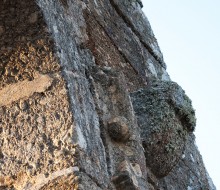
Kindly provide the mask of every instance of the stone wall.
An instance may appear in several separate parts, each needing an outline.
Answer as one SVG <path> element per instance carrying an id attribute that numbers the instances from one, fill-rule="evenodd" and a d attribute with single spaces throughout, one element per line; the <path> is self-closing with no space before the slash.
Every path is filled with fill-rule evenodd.
<path id="1" fill-rule="evenodd" d="M 195 114 L 190 100 L 176 83 L 171 82 L 166 70 L 166 65 L 149 23 L 146 17 L 141 10 L 142 4 L 140 0 L 90 0 L 31 0 L 27 1 L 9 0 L 0 0 L 0 154 L 0 189 L 15 190 L 83 189 L 87 190 L 114 189 L 168 190 L 173 189 L 215 189 L 205 169 L 194 139 L 193 131 L 195 127 Z"/>

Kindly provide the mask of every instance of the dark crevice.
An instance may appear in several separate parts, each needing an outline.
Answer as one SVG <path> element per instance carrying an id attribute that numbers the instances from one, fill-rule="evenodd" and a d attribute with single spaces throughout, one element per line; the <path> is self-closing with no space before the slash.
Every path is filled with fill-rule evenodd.
<path id="1" fill-rule="evenodd" d="M 91 19 L 90 16 L 93 16 L 86 10 L 83 11 L 83 16 L 85 20 L 86 24 L 86 32 L 88 36 L 88 40 L 85 44 L 81 44 L 82 48 L 86 48 L 84 49 L 88 48 L 92 53 L 95 60 L 95 63 L 97 63 L 97 54 L 95 48 L 95 43 L 92 37 L 90 24 L 88 23 L 92 22 L 89 20 Z M 95 21 L 95 17 L 93 17 L 94 19 Z"/>
<path id="2" fill-rule="evenodd" d="M 103 122 L 99 119 L 101 133 L 100 136 L 102 140 L 103 144 L 105 148 L 106 155 L 106 159 L 107 169 L 109 176 L 112 176 L 113 175 L 111 171 L 111 162 L 109 150 L 107 141 L 106 136 L 106 131 L 105 131 Z"/>
<path id="3" fill-rule="evenodd" d="M 125 23 L 132 31 L 138 38 L 143 45 L 155 59 L 156 60 L 160 63 L 162 67 L 166 68 L 164 61 L 154 53 L 153 49 L 144 41 L 143 40 L 140 33 L 136 30 L 132 23 L 123 13 L 116 3 L 115 4 L 114 0 L 109 0 L 109 1 L 112 6 L 116 11 L 118 15 L 122 18 Z"/>

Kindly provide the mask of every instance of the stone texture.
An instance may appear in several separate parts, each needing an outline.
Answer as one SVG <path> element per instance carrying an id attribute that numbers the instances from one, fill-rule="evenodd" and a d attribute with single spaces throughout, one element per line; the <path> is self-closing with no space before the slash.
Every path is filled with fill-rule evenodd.
<path id="1" fill-rule="evenodd" d="M 26 80 L 13 84 L 7 86 L 0 91 L 0 104 L 1 106 L 5 106 L 9 105 L 13 102 L 15 102 L 21 99 L 27 99 L 35 93 L 42 93 L 47 90 L 47 88 L 51 86 L 52 82 L 53 81 L 51 77 L 47 75 L 42 75 L 38 74 L 34 77 L 33 81 L 30 81 Z"/>
<path id="2" fill-rule="evenodd" d="M 114 140 L 119 141 L 127 141 L 130 137 L 130 135 L 131 133 L 127 124 L 127 120 L 125 118 L 121 117 L 116 117 L 114 118 L 108 122 L 108 133 L 110 137 Z"/>
<path id="3" fill-rule="evenodd" d="M 70 107 L 66 84 L 62 76 L 58 59 L 54 51 L 55 47 L 43 18 L 41 11 L 35 1 L 1 1 L 0 12 L 0 23 L 3 23 L 5 31 L 0 37 L 0 65 L 1 69 L 0 86 L 1 91 L 0 124 L 0 174 L 1 182 L 0 186 L 4 189 L 40 189 L 41 185 L 45 183 L 45 178 L 52 175 L 56 178 L 56 172 L 63 171 L 68 168 L 75 167 L 76 160 L 75 158 L 76 146 L 72 142 L 71 134 L 73 133 L 74 127 L 73 119 Z M 38 16 L 30 22 L 29 18 L 33 18 L 33 13 Z M 67 173 L 60 172 L 63 176 Z"/>
<path id="4" fill-rule="evenodd" d="M 125 161 L 129 166 L 137 164 L 141 166 L 141 176 L 135 175 L 132 173 L 128 174 L 129 179 L 131 177 L 135 178 L 139 188 L 143 189 L 147 189 L 147 184 L 145 180 L 142 180 L 147 176 L 144 156 L 143 149 L 138 131 L 138 127 L 134 114 L 128 91 L 126 90 L 126 86 L 125 79 L 123 74 L 114 70 L 110 68 L 102 68 L 94 66 L 95 67 L 90 68 L 90 78 L 92 94 L 93 94 L 100 123 L 101 135 L 105 148 L 106 154 L 106 160 L 108 168 L 108 172 L 110 179 L 113 179 L 114 183 L 120 182 L 120 180 L 115 180 L 121 171 L 120 169 L 121 163 Z M 111 125 L 116 123 L 116 127 L 121 127 L 125 129 L 125 131 L 112 131 L 108 128 L 115 127 Z M 122 186 L 125 188 L 127 186 Z"/>
<path id="5" fill-rule="evenodd" d="M 152 32 L 150 24 L 148 20 L 141 10 L 142 6 L 143 6 L 140 0 L 136 0 L 132 1 L 126 0 L 122 1 L 118 0 L 113 0 L 109 1 L 114 5 L 115 10 L 121 15 L 125 22 L 129 25 L 132 30 L 138 37 L 141 42 L 144 46 L 160 64 L 165 68 L 166 68 L 166 66 L 163 60 L 163 56 L 161 52 L 156 39 L 154 36 L 153 32 Z"/>
<path id="6" fill-rule="evenodd" d="M 151 168 L 154 174 L 159 177 L 165 177 L 179 161 L 185 147 L 185 142 L 188 137 L 188 131 L 192 131 L 195 126 L 195 113 L 192 107 L 190 99 L 186 96 L 182 88 L 175 83 L 171 82 L 153 81 L 149 86 L 145 88 L 131 94 L 131 98 L 133 103 L 134 110 L 137 116 L 138 123 L 141 131 L 141 136 L 143 144 L 145 150 L 146 160 L 147 165 Z"/>
<path id="7" fill-rule="evenodd" d="M 27 1 L 11 0 L 0 0 L 0 190 L 56 190 L 60 189 L 103 190 L 139 189 L 144 190 L 169 189 L 216 189 L 207 173 L 195 143 L 193 132 L 195 125 L 194 111 L 191 107 L 191 102 L 178 85 L 170 81 L 163 58 L 162 54 L 146 17 L 141 10 L 142 4 L 140 0 L 129 1 L 109 0 L 97 0 L 93 1 L 83 0 L 31 0 Z"/>
<path id="8" fill-rule="evenodd" d="M 210 178 L 205 168 L 203 163 L 202 158 L 195 143 L 195 138 L 193 134 L 190 134 L 188 139 L 186 142 L 186 147 L 181 157 L 179 162 L 172 171 L 169 175 L 160 180 L 160 184 L 163 190 L 164 189 L 191 189 L 195 190 L 204 189 L 215 189 L 215 187 L 210 179 Z"/>
<path id="9" fill-rule="evenodd" d="M 139 165 L 137 164 L 133 166 L 128 163 L 127 161 L 123 161 L 120 165 L 118 171 L 119 171 L 117 175 L 113 177 L 113 179 L 112 180 L 116 187 L 116 189 L 125 189 L 134 190 L 139 189 L 141 188 L 135 176 L 142 176 L 142 174 Z"/>

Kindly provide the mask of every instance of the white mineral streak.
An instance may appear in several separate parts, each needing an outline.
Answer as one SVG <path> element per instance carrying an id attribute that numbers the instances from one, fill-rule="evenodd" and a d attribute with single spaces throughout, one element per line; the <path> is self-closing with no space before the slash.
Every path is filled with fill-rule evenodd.
<path id="1" fill-rule="evenodd" d="M 55 172 L 46 177 L 44 174 L 40 174 L 34 178 L 30 180 L 33 185 L 27 185 L 27 186 L 22 189 L 24 190 L 37 190 L 41 189 L 44 185 L 48 184 L 48 182 L 53 180 L 61 176 L 66 176 L 77 171 L 79 171 L 79 168 L 77 167 L 68 167 L 70 168 L 66 168 Z"/>
<path id="2" fill-rule="evenodd" d="M 48 75 L 37 74 L 34 79 L 35 80 L 30 81 L 26 80 L 12 84 L 9 85 L 0 90 L 0 106 L 6 106 L 12 103 L 13 102 L 17 101 L 20 99 L 27 98 L 31 96 L 36 92 L 38 93 L 43 92 L 49 87 L 51 86 L 53 79 Z"/>
<path id="3" fill-rule="evenodd" d="M 157 72 L 154 65 L 151 60 L 152 59 L 148 59 L 147 61 L 149 71 L 150 69 L 151 74 L 155 76 L 156 78 L 157 76 Z"/>

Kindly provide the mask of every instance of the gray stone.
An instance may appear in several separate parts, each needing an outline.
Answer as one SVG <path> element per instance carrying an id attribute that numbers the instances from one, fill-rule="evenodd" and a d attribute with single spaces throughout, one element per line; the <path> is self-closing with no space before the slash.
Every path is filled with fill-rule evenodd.
<path id="1" fill-rule="evenodd" d="M 177 84 L 171 82 L 160 50 L 149 23 L 141 10 L 141 0 L 97 0 L 93 1 L 83 0 L 31 0 L 27 1 L 11 0 L 1 0 L 0 5 L 0 177 L 0 189 L 18 190 L 85 189 L 99 190 L 134 189 L 148 190 L 163 189 L 215 189 L 215 188 L 205 169 L 202 159 L 194 142 L 193 132 L 195 127 L 194 111 L 188 98 Z"/>
<path id="2" fill-rule="evenodd" d="M 195 113 L 192 107 L 190 99 L 186 96 L 182 88 L 175 83 L 171 82 L 157 81 L 153 81 L 149 86 L 145 88 L 131 94 L 131 98 L 133 103 L 134 110 L 137 117 L 138 123 L 141 130 L 141 136 L 145 152 L 147 165 L 151 168 L 153 172 L 156 176 L 161 177 L 166 176 L 178 162 L 184 150 L 185 146 L 185 142 L 188 136 L 188 132 L 192 131 L 195 126 Z"/>

